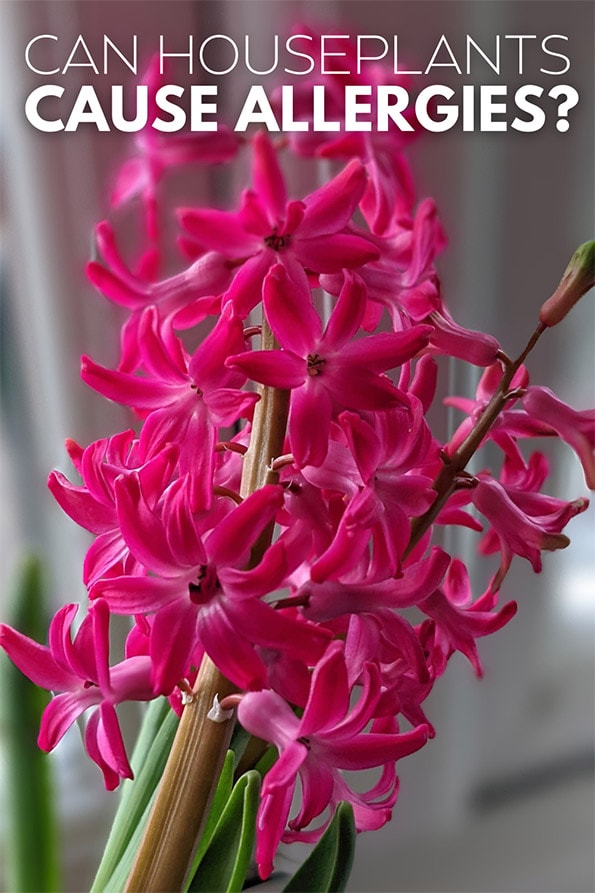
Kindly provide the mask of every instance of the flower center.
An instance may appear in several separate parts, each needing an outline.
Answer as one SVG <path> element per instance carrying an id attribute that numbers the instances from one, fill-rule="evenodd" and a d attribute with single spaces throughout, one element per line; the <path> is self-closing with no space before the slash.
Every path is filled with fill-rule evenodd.
<path id="1" fill-rule="evenodd" d="M 271 234 L 264 238 L 264 242 L 267 247 L 270 248 L 276 252 L 288 247 L 290 243 L 290 235 L 279 235 L 276 228 L 275 228 Z"/>
<path id="2" fill-rule="evenodd" d="M 308 355 L 307 360 L 307 369 L 308 375 L 312 376 L 312 377 L 320 375 L 325 364 L 327 361 L 316 353 Z"/>
<path id="3" fill-rule="evenodd" d="M 194 604 L 201 605 L 205 605 L 216 595 L 222 590 L 217 576 L 216 569 L 209 565 L 204 565 L 199 568 L 196 581 L 188 584 L 189 597 Z"/>
<path id="4" fill-rule="evenodd" d="M 203 391 L 194 383 L 190 385 L 190 388 L 195 391 L 196 391 L 196 395 L 200 397 L 201 396 L 203 395 Z"/>

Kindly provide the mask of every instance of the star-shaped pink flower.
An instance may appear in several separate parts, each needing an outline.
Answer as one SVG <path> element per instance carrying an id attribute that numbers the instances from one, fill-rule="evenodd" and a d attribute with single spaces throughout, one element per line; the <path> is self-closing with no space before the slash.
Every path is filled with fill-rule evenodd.
<path id="1" fill-rule="evenodd" d="M 429 326 L 415 326 L 401 333 L 382 333 L 359 339 L 353 339 L 360 326 L 366 303 L 365 287 L 357 274 L 346 271 L 344 285 L 324 332 L 321 320 L 313 306 L 309 286 L 305 282 L 298 286 L 290 277 L 284 266 L 277 264 L 268 274 L 264 288 L 264 303 L 267 319 L 282 349 L 243 353 L 228 359 L 227 365 L 264 384 L 292 391 L 288 430 L 291 447 L 297 466 L 321 465 L 327 455 L 331 418 L 344 408 L 360 410 L 384 410 L 407 404 L 407 398 L 382 373 L 410 359 L 426 345 L 432 330 Z"/>

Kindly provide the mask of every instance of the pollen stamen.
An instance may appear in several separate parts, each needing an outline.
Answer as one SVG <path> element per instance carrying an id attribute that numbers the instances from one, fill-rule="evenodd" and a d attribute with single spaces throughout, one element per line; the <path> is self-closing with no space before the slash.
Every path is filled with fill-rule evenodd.
<path id="1" fill-rule="evenodd" d="M 307 374 L 313 377 L 320 375 L 322 372 L 322 368 L 327 361 L 316 353 L 308 355 L 307 360 Z"/>

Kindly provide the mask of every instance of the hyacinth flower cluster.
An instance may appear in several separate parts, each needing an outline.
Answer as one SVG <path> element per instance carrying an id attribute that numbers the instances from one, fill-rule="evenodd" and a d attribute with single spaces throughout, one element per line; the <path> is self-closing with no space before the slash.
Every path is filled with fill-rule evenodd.
<path id="1" fill-rule="evenodd" d="M 398 792 L 397 762 L 423 747 L 436 734 L 423 704 L 457 651 L 482 675 L 477 640 L 508 624 L 517 607 L 500 594 L 514 554 L 541 571 L 542 553 L 567 546 L 566 524 L 589 504 L 582 496 L 569 503 L 544 493 L 549 469 L 544 455 L 529 448 L 532 438 L 559 437 L 577 452 L 589 487 L 595 487 L 595 413 L 570 408 L 546 388 L 531 384 L 524 361 L 543 330 L 559 321 L 592 282 L 592 246 L 577 257 L 555 296 L 543 306 L 536 331 L 519 359 L 511 361 L 494 337 L 456 323 L 444 303 L 434 262 L 447 243 L 433 200 L 416 201 L 401 134 L 316 134 L 316 138 L 274 136 L 258 129 L 243 138 L 221 127 L 217 133 L 180 137 L 141 132 L 113 192 L 114 217 L 96 227 L 97 258 L 88 265 L 88 278 L 104 296 L 124 309 L 119 365 L 111 369 L 83 356 L 82 378 L 97 394 L 128 407 L 135 424 L 85 447 L 66 442 L 78 481 L 53 471 L 48 486 L 62 509 L 93 536 L 82 570 L 89 601 L 83 621 L 73 632 L 77 605 L 64 606 L 51 623 L 47 647 L 3 624 L 0 642 L 14 663 L 38 685 L 55 693 L 43 717 L 38 744 L 49 752 L 82 714 L 86 715 L 85 747 L 111 790 L 132 773 L 115 710 L 121 702 L 166 697 L 183 722 L 193 709 L 208 710 L 202 727 L 232 725 L 233 715 L 248 733 L 274 746 L 277 757 L 264 776 L 256 825 L 256 859 L 261 878 L 270 876 L 280 841 L 318 841 L 341 801 L 351 803 L 357 831 L 376 830 L 389 820 Z M 163 273 L 160 197 L 172 166 L 248 164 L 249 182 L 230 210 L 189 206 L 178 209 L 180 261 L 177 272 Z M 435 432 L 427 419 L 437 388 L 440 355 L 462 360 L 482 369 L 476 395 L 447 398 L 464 419 L 451 437 Z M 468 569 L 444 547 L 443 530 L 456 525 L 477 532 L 480 552 L 498 556 L 483 592 L 473 592 Z M 119 248 L 119 207 L 138 209 L 147 241 L 143 255 L 133 263 Z M 326 183 L 297 198 L 288 184 L 294 157 L 309 157 L 318 177 L 321 157 L 333 164 Z M 208 732 L 187 743 L 210 791 L 218 778 Z M 124 659 L 109 664 L 110 615 L 131 617 Z M 501 451 L 501 464 L 469 473 L 468 460 L 489 440 Z M 364 792 L 345 772 L 377 768 L 377 780 Z M 146 81 L 156 91 L 161 80 L 153 63 Z M 370 66 L 367 82 L 386 78 L 380 66 Z M 128 889 L 165 889 L 142 882 L 136 879 Z M 309 111 L 305 87 L 301 114 Z"/>

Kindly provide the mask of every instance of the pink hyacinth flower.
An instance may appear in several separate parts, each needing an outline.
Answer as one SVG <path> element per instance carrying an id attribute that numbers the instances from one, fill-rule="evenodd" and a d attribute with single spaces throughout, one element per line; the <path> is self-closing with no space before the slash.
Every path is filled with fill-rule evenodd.
<path id="1" fill-rule="evenodd" d="M 179 445 L 179 475 L 189 475 L 193 508 L 209 508 L 212 498 L 212 482 L 215 457 L 214 450 L 219 428 L 230 426 L 240 417 L 250 415 L 258 396 L 238 389 L 246 381 L 243 373 L 226 368 L 225 361 L 228 355 L 245 346 L 242 324 L 228 303 L 214 328 L 191 357 L 187 356 L 179 340 L 167 345 L 160 336 L 157 318 L 153 307 L 144 311 L 141 328 L 143 361 L 148 374 L 143 376 L 106 369 L 86 357 L 82 359 L 82 377 L 85 382 L 106 397 L 133 407 L 147 415 L 140 436 L 140 455 L 145 462 L 168 443 Z"/>
<path id="2" fill-rule="evenodd" d="M 441 587 L 419 603 L 419 609 L 434 621 L 431 636 L 425 643 L 425 649 L 429 655 L 429 662 L 437 678 L 442 674 L 451 655 L 457 650 L 465 655 L 472 665 L 478 677 L 484 675 L 477 648 L 476 639 L 496 632 L 509 622 L 516 613 L 517 607 L 514 600 L 504 604 L 500 610 L 494 612 L 495 596 L 490 588 L 474 602 L 468 573 L 464 563 L 453 558 Z"/>
<path id="3" fill-rule="evenodd" d="M 410 536 L 410 519 L 424 513 L 435 499 L 435 491 L 431 490 L 432 479 L 414 471 L 424 463 L 431 439 L 420 404 L 410 397 L 408 411 L 381 412 L 375 428 L 355 413 L 345 412 L 340 415 L 339 421 L 361 475 L 362 488 L 350 501 L 338 527 L 333 543 L 312 567 L 312 579 L 319 581 L 347 573 L 367 549 L 372 535 L 372 555 L 367 575 L 373 579 L 382 579 L 396 574 L 400 566 L 401 558 Z"/>
<path id="4" fill-rule="evenodd" d="M 83 450 L 71 441 L 66 442 L 70 455 L 83 480 L 83 486 L 74 485 L 59 471 L 50 472 L 48 486 L 59 505 L 77 524 L 96 535 L 96 539 L 87 552 L 83 568 L 83 582 L 90 586 L 99 577 L 116 573 L 143 573 L 143 568 L 131 555 L 121 535 L 116 511 L 115 480 L 122 474 L 137 470 L 145 493 L 151 503 L 157 501 L 170 481 L 177 462 L 177 448 L 169 444 L 143 465 L 139 458 L 138 442 L 131 429 L 93 443 Z"/>
<path id="5" fill-rule="evenodd" d="M 137 133 L 135 139 L 137 154 L 121 167 L 111 197 L 111 205 L 116 208 L 140 194 L 143 200 L 146 219 L 147 232 L 150 239 L 155 242 L 158 236 L 157 193 L 159 183 L 169 168 L 195 162 L 199 162 L 205 165 L 229 161 L 237 154 L 240 139 L 230 129 L 222 125 L 212 132 L 177 134 L 162 134 L 152 127 L 152 121 L 161 114 L 156 102 L 157 91 L 167 83 L 159 55 L 154 55 L 142 80 L 147 89 L 148 106 L 147 125 Z"/>
<path id="6" fill-rule="evenodd" d="M 561 531 L 571 518 L 588 508 L 588 501 L 583 499 L 568 503 L 538 495 L 537 506 L 534 499 L 525 511 L 523 504 L 523 492 L 516 498 L 513 490 L 509 493 L 503 485 L 493 479 L 485 479 L 480 481 L 471 491 L 473 504 L 490 523 L 499 540 L 501 555 L 501 565 L 490 585 L 491 592 L 496 592 L 509 569 L 514 554 L 527 558 L 536 573 L 542 570 L 541 552 L 566 548 L 570 541 Z M 529 510 L 536 511 L 542 514 L 528 514 Z"/>
<path id="7" fill-rule="evenodd" d="M 0 645 L 19 669 L 39 687 L 56 692 L 43 714 L 38 742 L 41 749 L 49 752 L 56 746 L 71 725 L 89 708 L 97 708 L 90 715 L 86 725 L 85 742 L 88 754 L 103 772 L 106 789 L 111 790 L 118 786 L 120 778 L 133 778 L 115 710 L 115 705 L 128 700 L 150 700 L 156 696 L 151 680 L 151 660 L 145 656 L 132 656 L 109 668 L 109 609 L 105 600 L 98 600 L 91 607 L 72 640 L 71 627 L 79 606 L 75 604 L 66 605 L 54 616 L 49 631 L 49 647 L 43 646 L 5 625 L 0 623 Z"/>
<path id="8" fill-rule="evenodd" d="M 571 408 L 548 389 L 544 387 L 529 387 L 522 399 L 523 406 L 530 417 L 546 425 L 574 449 L 582 465 L 587 485 L 591 489 L 595 489 L 595 410 L 578 411 Z"/>
<path id="9" fill-rule="evenodd" d="M 269 690 L 245 694 L 238 708 L 239 721 L 249 732 L 275 744 L 280 752 L 279 759 L 264 778 L 257 820 L 257 838 L 256 857 L 261 877 L 266 879 L 272 871 L 274 856 L 281 838 L 314 840 L 320 836 L 328 820 L 311 833 L 303 830 L 329 807 L 333 809 L 343 799 L 353 804 L 356 827 L 359 831 L 379 828 L 389 820 L 397 793 L 397 782 L 394 771 L 395 761 L 416 751 L 424 745 L 428 737 L 428 728 L 424 724 L 404 733 L 363 730 L 374 717 L 381 694 L 378 669 L 373 663 L 365 666 L 362 690 L 358 701 L 350 708 L 350 690 L 342 643 L 333 642 L 314 670 L 309 696 L 301 720 L 277 693 Z M 380 781 L 367 793 L 355 793 L 346 782 L 341 770 L 367 769 L 373 767 L 385 767 Z M 298 776 L 302 786 L 302 803 L 299 814 L 289 822 L 290 832 L 284 833 Z"/>
<path id="10" fill-rule="evenodd" d="M 207 209 L 188 209 L 180 212 L 181 223 L 192 237 L 206 250 L 216 251 L 243 264 L 227 294 L 243 319 L 260 300 L 263 280 L 270 268 L 277 263 L 285 265 L 291 281 L 301 286 L 306 280 L 305 269 L 314 273 L 337 272 L 344 268 L 354 268 L 378 257 L 379 252 L 370 240 L 346 229 L 365 189 L 366 177 L 362 164 L 354 160 L 337 176 L 301 201 L 288 201 L 283 177 L 274 148 L 264 132 L 258 132 L 253 139 L 254 156 L 253 191 L 245 192 L 243 205 L 238 213 Z"/>
<path id="11" fill-rule="evenodd" d="M 278 264 L 270 272 L 265 282 L 264 293 L 265 313 L 282 350 L 254 351 L 228 358 L 227 365 L 264 384 L 292 391 L 288 428 L 291 447 L 297 466 L 322 465 L 328 452 L 329 430 L 332 416 L 342 409 L 385 410 L 407 404 L 407 398 L 382 374 L 385 370 L 397 367 L 420 351 L 426 345 L 431 332 L 431 327 L 416 326 L 402 333 L 382 333 L 363 339 L 351 340 L 360 327 L 366 303 L 365 287 L 357 275 L 346 271 L 344 286 L 326 327 L 323 332 L 321 319 L 314 309 L 308 283 L 296 284 L 282 265 Z"/>
<path id="12" fill-rule="evenodd" d="M 122 355 L 119 367 L 121 371 L 132 372 L 142 364 L 141 339 L 141 322 L 144 310 L 149 306 L 154 306 L 161 337 L 165 340 L 172 339 L 172 327 L 183 329 L 196 325 L 208 316 L 218 314 L 221 306 L 221 294 L 228 286 L 232 276 L 231 264 L 219 254 L 212 252 L 202 255 L 183 271 L 164 279 L 156 280 L 131 271 L 122 258 L 116 244 L 114 232 L 108 221 L 103 221 L 96 227 L 96 240 L 103 262 L 90 261 L 86 269 L 88 279 L 105 297 L 130 311 L 130 315 L 122 330 L 121 341 Z"/>
<path id="13" fill-rule="evenodd" d="M 246 570 L 252 546 L 265 527 L 272 522 L 283 503 L 282 488 L 275 486 L 263 487 L 231 510 L 210 530 L 203 530 L 210 516 L 193 515 L 182 488 L 178 500 L 170 500 L 168 514 L 160 517 L 146 504 L 137 476 L 133 475 L 118 480 L 118 512 L 123 535 L 132 552 L 152 575 L 143 578 L 123 576 L 98 581 L 90 592 L 91 597 L 104 596 L 114 612 L 126 614 L 154 614 L 150 635 L 150 650 L 156 688 L 166 693 L 188 674 L 190 658 L 199 643 L 225 675 L 241 688 L 261 687 L 266 682 L 266 666 L 254 647 L 275 649 L 283 641 L 289 654 L 308 664 L 317 660 L 328 639 L 327 632 L 292 620 L 261 600 L 262 596 L 278 589 L 288 571 L 287 555 L 282 538 L 269 548 L 261 562 L 254 568 Z"/>

